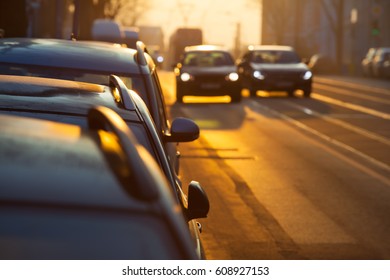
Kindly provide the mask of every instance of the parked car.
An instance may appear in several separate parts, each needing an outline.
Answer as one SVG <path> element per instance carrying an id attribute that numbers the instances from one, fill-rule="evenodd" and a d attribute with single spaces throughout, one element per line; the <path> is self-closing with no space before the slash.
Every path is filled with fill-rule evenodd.
<path id="1" fill-rule="evenodd" d="M 263 45 L 259 46 L 250 46 L 238 62 L 238 70 L 242 83 L 243 88 L 247 88 L 250 92 L 250 96 L 255 97 L 258 90 L 269 91 L 286 91 L 289 96 L 293 96 L 296 90 L 302 90 L 305 97 L 310 97 L 312 89 L 312 73 L 308 67 L 300 58 L 293 48 L 289 46 L 269 45 Z"/>
<path id="2" fill-rule="evenodd" d="M 123 43 L 124 33 L 121 26 L 116 22 L 114 20 L 104 19 L 95 19 L 92 25 L 91 32 L 91 33 L 93 40 L 100 41 L 104 41 L 116 43 L 121 44 Z"/>
<path id="3" fill-rule="evenodd" d="M 390 78 L 390 48 L 378 48 L 373 59 L 372 64 L 372 70 L 374 77 L 381 78 Z"/>
<path id="4" fill-rule="evenodd" d="M 373 71 L 372 67 L 373 63 L 373 59 L 377 50 L 377 48 L 369 48 L 364 58 L 361 63 L 363 75 L 367 76 L 368 77 L 372 77 L 373 75 Z"/>
<path id="5" fill-rule="evenodd" d="M 124 34 L 124 38 L 123 41 L 126 46 L 126 47 L 136 49 L 136 45 L 139 40 L 140 42 L 139 33 L 139 29 L 136 27 L 123 27 Z"/>
<path id="6" fill-rule="evenodd" d="M 181 61 L 177 64 L 174 70 L 176 78 L 176 99 L 179 103 L 183 102 L 183 97 L 187 95 L 202 96 L 208 96 L 229 95 L 232 102 L 241 102 L 241 88 L 236 66 L 230 52 L 223 48 L 217 46 L 205 45 L 198 45 L 196 46 L 190 46 L 185 48 Z"/>
<path id="7" fill-rule="evenodd" d="M 189 259 L 197 259 L 192 240 L 183 216 L 177 210 L 177 202 L 173 200 L 168 184 L 159 167 L 144 147 L 138 144 L 133 134 L 121 118 L 113 111 L 104 107 L 97 107 L 88 110 L 86 121 L 88 125 L 82 129 L 78 126 L 38 119 L 0 114 L 0 175 L 1 179 L 0 196 L 0 259 L 62 259 Z"/>
<path id="8" fill-rule="evenodd" d="M 137 42 L 137 49 L 123 48 L 116 44 L 101 42 L 61 40 L 53 39 L 9 38 L 2 38 L 0 42 L 0 74 L 44 77 L 87 82 L 108 85 L 112 74 L 119 76 L 128 88 L 137 92 L 145 102 L 151 114 L 173 167 L 179 172 L 179 153 L 177 149 L 177 144 L 170 141 L 171 125 L 167 116 L 166 107 L 155 64 L 151 56 L 147 54 L 145 45 L 141 42 Z"/>
<path id="9" fill-rule="evenodd" d="M 127 89 L 122 81 L 116 76 L 110 76 L 110 86 L 54 79 L 23 76 L 0 75 L 0 113 L 37 118 L 87 127 L 87 116 L 91 107 L 102 106 L 112 109 L 121 117 L 131 129 L 139 143 L 144 146 L 158 164 L 166 178 L 176 202 L 181 205 L 181 209 L 189 225 L 190 230 L 194 238 L 194 246 L 199 257 L 204 257 L 199 233 L 199 225 L 195 219 L 206 217 L 209 209 L 209 202 L 207 196 L 199 183 L 192 181 L 188 187 L 188 196 L 184 194 L 180 181 L 170 163 L 150 114 L 143 100 L 133 91 Z M 179 118 L 173 121 L 169 138 L 165 141 L 181 142 L 196 138 L 200 132 L 196 125 L 191 126 L 187 119 Z"/>

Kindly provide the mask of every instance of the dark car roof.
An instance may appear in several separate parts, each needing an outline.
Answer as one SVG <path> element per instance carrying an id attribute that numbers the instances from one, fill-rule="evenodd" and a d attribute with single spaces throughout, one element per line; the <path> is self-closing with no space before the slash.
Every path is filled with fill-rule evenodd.
<path id="1" fill-rule="evenodd" d="M 54 39 L 8 38 L 4 38 L 0 40 L 0 73 L 10 75 L 34 76 L 70 80 L 74 80 L 102 84 L 107 85 L 105 78 L 113 74 L 121 77 L 126 84 L 128 88 L 136 90 L 146 103 L 157 125 L 164 131 L 165 129 L 165 121 L 160 115 L 163 109 L 158 107 L 157 102 L 158 92 L 155 93 L 152 83 L 147 83 L 155 73 L 156 67 L 151 56 L 147 52 L 145 45 L 141 42 L 137 42 L 137 49 L 124 48 L 117 44 L 97 41 L 77 41 Z"/>
<path id="2" fill-rule="evenodd" d="M 22 59 L 22 64 L 56 67 L 81 69 L 88 71 L 98 71 L 110 73 L 139 73 L 138 63 L 135 60 L 136 50 L 122 47 L 120 45 L 111 43 L 87 41 L 78 41 L 55 39 L 10 38 L 0 39 L 0 62 L 19 64 Z"/>
<path id="3" fill-rule="evenodd" d="M 211 45 L 192 45 L 194 46 L 189 46 L 185 47 L 184 51 L 186 52 L 195 51 L 217 51 L 226 52 L 230 53 L 227 48 L 221 47 L 223 46 Z"/>
<path id="4" fill-rule="evenodd" d="M 265 50 L 287 51 L 294 51 L 293 47 L 289 46 L 281 45 L 252 45 L 248 47 L 249 52 L 250 51 Z"/>
<path id="5" fill-rule="evenodd" d="M 123 259 L 196 258 L 186 223 L 170 194 L 168 185 L 156 164 L 143 148 L 139 145 L 123 123 L 116 122 L 112 131 L 103 130 L 104 124 L 101 112 L 114 113 L 108 109 L 102 108 L 89 113 L 89 128 L 83 129 L 77 126 L 48 121 L 14 116 L 0 115 L 0 173 L 1 177 L 0 198 L 0 219 L 2 226 L 0 232 L 0 258 L 23 259 L 113 259 Z M 113 115 L 113 119 L 107 121 L 112 124 L 117 116 Z"/>
<path id="6" fill-rule="evenodd" d="M 1 201 L 14 201 L 18 200 L 25 201 L 45 203 L 75 204 L 125 208 L 131 208 L 130 199 L 121 188 L 112 171 L 106 163 L 102 153 L 97 148 L 97 142 L 92 140 L 97 136 L 93 137 L 77 126 L 66 124 L 14 116 L 0 115 L 0 148 L 1 152 L 0 161 L 2 180 L 0 191 Z"/>
<path id="7" fill-rule="evenodd" d="M 88 112 L 93 106 L 103 106 L 112 109 L 129 124 L 134 123 L 142 125 L 144 128 L 141 133 L 139 128 L 136 133 L 143 139 L 147 138 L 150 140 L 143 140 L 139 139 L 151 153 L 155 155 L 172 186 L 174 185 L 168 166 L 167 160 L 161 143 L 146 107 L 142 100 L 135 92 L 130 92 L 127 88 L 123 91 L 129 91 L 126 95 L 128 97 L 133 108 L 128 107 L 125 109 L 123 104 L 123 98 L 114 96 L 116 89 L 101 85 L 79 82 L 46 78 L 23 76 L 0 75 L 0 112 L 10 112 L 11 114 L 32 116 L 40 118 L 81 125 L 85 125 Z M 122 101 L 116 101 L 115 98 L 120 98 Z"/>
<path id="8" fill-rule="evenodd" d="M 121 115 L 121 117 L 128 121 L 141 121 L 135 110 L 123 109 L 120 104 L 116 102 L 109 87 L 100 85 L 72 81 L 24 76 L 20 76 L 0 75 L 0 110 L 21 110 L 39 112 L 65 113 L 85 116 L 92 105 L 109 107 Z M 46 105 L 50 102 L 50 106 Z"/>

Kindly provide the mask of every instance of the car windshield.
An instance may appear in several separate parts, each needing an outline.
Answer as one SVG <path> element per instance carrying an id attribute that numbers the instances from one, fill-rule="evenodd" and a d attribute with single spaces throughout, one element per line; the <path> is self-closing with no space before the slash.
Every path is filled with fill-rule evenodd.
<path id="1" fill-rule="evenodd" d="M 147 97 L 146 90 L 142 81 L 141 76 L 135 75 L 130 76 L 127 74 L 123 74 L 99 72 L 88 72 L 87 70 L 79 69 L 60 68 L 54 67 L 40 66 L 26 65 L 4 64 L 0 64 L 0 74 L 11 75 L 31 76 L 38 77 L 52 78 L 76 81 L 98 84 L 105 85 L 109 85 L 109 74 L 116 74 L 125 84 L 128 88 L 133 90 L 138 93 L 141 97 L 146 103 Z"/>
<path id="2" fill-rule="evenodd" d="M 208 67 L 214 67 L 230 65 L 234 65 L 234 62 L 232 58 L 228 53 L 219 51 L 201 51 L 197 52 L 188 52 L 185 56 L 183 60 L 183 65 L 185 66 Z"/>
<path id="3" fill-rule="evenodd" d="M 268 63 L 274 64 L 295 63 L 299 63 L 300 59 L 296 53 L 292 51 L 267 50 L 263 50 L 261 51 L 257 51 L 253 52 L 252 58 L 251 61 L 255 63 Z"/>

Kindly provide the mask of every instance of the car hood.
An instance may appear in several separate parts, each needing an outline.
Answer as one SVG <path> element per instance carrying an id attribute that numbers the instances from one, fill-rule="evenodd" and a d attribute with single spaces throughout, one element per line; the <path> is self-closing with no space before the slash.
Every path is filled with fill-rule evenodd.
<path id="1" fill-rule="evenodd" d="M 309 70 L 308 66 L 306 64 L 302 63 L 298 63 L 280 64 L 276 64 L 256 63 L 251 63 L 252 69 L 257 70 L 270 71 L 274 71 L 303 72 Z"/>
<path id="2" fill-rule="evenodd" d="M 228 74 L 233 72 L 237 72 L 237 70 L 236 66 L 232 65 L 228 65 L 230 66 L 209 67 L 193 67 L 185 66 L 180 69 L 181 73 L 185 72 L 193 75 L 204 74 L 211 74 L 209 75 L 218 74 Z"/>

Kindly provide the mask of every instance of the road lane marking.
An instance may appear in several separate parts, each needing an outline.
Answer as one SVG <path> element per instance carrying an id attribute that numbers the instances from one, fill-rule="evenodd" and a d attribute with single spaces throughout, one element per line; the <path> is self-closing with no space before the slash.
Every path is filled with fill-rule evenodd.
<path id="1" fill-rule="evenodd" d="M 340 120 L 329 117 L 312 110 L 302 106 L 295 104 L 291 102 L 286 102 L 289 106 L 297 109 L 302 111 L 306 114 L 314 116 L 322 119 L 326 121 L 340 126 L 344 128 L 359 134 L 366 137 L 382 143 L 386 145 L 390 145 L 390 140 L 377 134 L 371 132 L 357 127 L 349 124 Z"/>
<path id="2" fill-rule="evenodd" d="M 260 207 L 249 201 L 254 200 L 247 190 L 248 186 L 257 199 L 272 215 L 294 242 L 299 245 L 326 244 L 355 244 L 357 241 L 348 232 L 329 216 L 323 208 L 319 207 L 311 197 L 307 197 L 294 187 L 300 179 L 283 176 L 284 171 L 280 169 L 267 168 L 269 161 L 267 157 L 263 157 L 259 155 L 258 162 L 249 169 L 247 162 L 230 160 L 220 162 L 221 170 L 225 170 L 237 186 L 237 190 L 242 196 L 244 201 L 258 212 Z M 215 133 L 206 132 L 202 135 L 208 142 L 214 146 L 219 147 L 220 143 L 215 139 L 221 139 L 222 134 L 233 143 L 240 143 L 247 147 L 253 147 L 249 144 L 251 140 L 247 141 L 247 137 L 241 139 L 243 134 L 239 133 L 232 133 L 232 135 L 226 136 L 225 132 Z M 284 256 L 289 256 L 290 253 L 294 253 L 294 248 L 287 246 L 293 244 L 286 239 L 284 234 L 278 237 L 276 241 L 284 240 L 285 244 L 283 247 Z M 246 108 L 247 115 L 252 116 L 258 120 L 257 124 L 263 127 L 261 124 L 266 117 L 253 110 Z M 275 223 L 267 224 L 267 226 L 273 234 L 280 234 L 280 230 L 278 227 L 274 228 Z M 250 132 L 254 129 L 258 128 L 250 125 L 242 128 L 243 132 Z M 259 219 L 262 224 L 269 217 L 259 212 Z M 296 130 L 287 123 L 286 126 L 290 129 Z M 231 168 L 222 167 L 225 163 Z M 301 134 L 300 130 L 292 133 Z M 278 119 L 273 122 L 282 122 Z M 216 154 L 220 156 L 220 151 Z M 267 124 L 273 127 L 273 124 Z M 317 141 L 312 139 L 310 141 Z"/>
<path id="3" fill-rule="evenodd" d="M 273 244 L 278 247 L 278 253 L 282 255 L 285 259 L 290 258 L 301 259 L 300 250 L 299 246 L 295 243 L 293 239 L 284 229 L 273 215 L 263 204 L 260 199 L 259 201 L 251 188 L 241 175 L 224 160 L 214 161 L 222 172 L 223 171 L 231 180 L 234 185 L 234 193 L 223 197 L 226 201 L 232 195 L 238 195 L 245 204 L 250 209 L 257 226 L 263 227 L 271 239 Z M 209 143 L 207 135 L 203 135 L 198 140 L 203 147 L 212 147 Z M 211 149 L 205 149 L 209 157 L 219 157 L 218 151 Z M 241 222 L 241 226 L 245 229 L 246 222 Z M 233 203 L 229 206 L 231 207 L 241 206 Z M 254 229 L 248 229 L 248 232 L 252 232 Z M 248 233 L 243 235 L 248 239 Z M 237 211 L 233 211 L 234 214 Z M 241 220 L 242 216 L 240 216 Z"/>
<path id="4" fill-rule="evenodd" d="M 315 130 L 296 120 L 285 115 L 270 108 L 260 104 L 253 100 L 249 100 L 251 105 L 260 109 L 267 111 L 272 114 L 305 131 L 318 137 L 323 140 L 351 153 L 361 158 L 386 171 L 386 172 L 390 172 L 390 166 L 367 155 L 349 146 Z M 341 158 L 345 161 L 358 168 L 387 185 L 390 186 L 390 182 L 389 178 L 384 176 L 365 166 L 335 151 L 332 153 Z"/>
<path id="5" fill-rule="evenodd" d="M 314 99 L 316 99 L 324 102 L 343 107 L 353 110 L 357 111 L 377 117 L 388 120 L 390 120 L 390 114 L 385 113 L 372 109 L 371 109 L 358 105 L 342 101 L 332 98 L 321 95 L 317 93 L 312 93 L 311 96 Z"/>
<path id="6" fill-rule="evenodd" d="M 206 155 L 208 156 L 200 155 L 196 155 L 186 154 L 188 155 L 183 155 L 180 157 L 185 158 L 200 159 L 204 159 L 223 160 L 256 160 L 256 157 L 252 156 L 223 156 L 217 155 L 219 156 L 214 156 Z"/>
<path id="7" fill-rule="evenodd" d="M 342 81 L 334 79 L 330 79 L 315 77 L 314 80 L 315 83 L 330 84 L 334 86 L 342 86 L 347 87 L 358 90 L 363 90 L 371 92 L 374 92 L 379 94 L 390 95 L 390 90 L 388 89 L 381 88 L 369 86 L 361 84 L 357 84 L 352 82 Z"/>
<path id="8" fill-rule="evenodd" d="M 339 94 L 348 96 L 357 97 L 363 99 L 372 101 L 384 104 L 390 104 L 390 100 L 383 98 L 381 98 L 365 94 L 361 94 L 354 92 L 352 94 L 350 90 L 348 90 L 339 88 L 335 88 L 334 86 L 323 85 L 319 84 L 314 84 L 314 88 L 321 89 L 333 92 Z"/>

